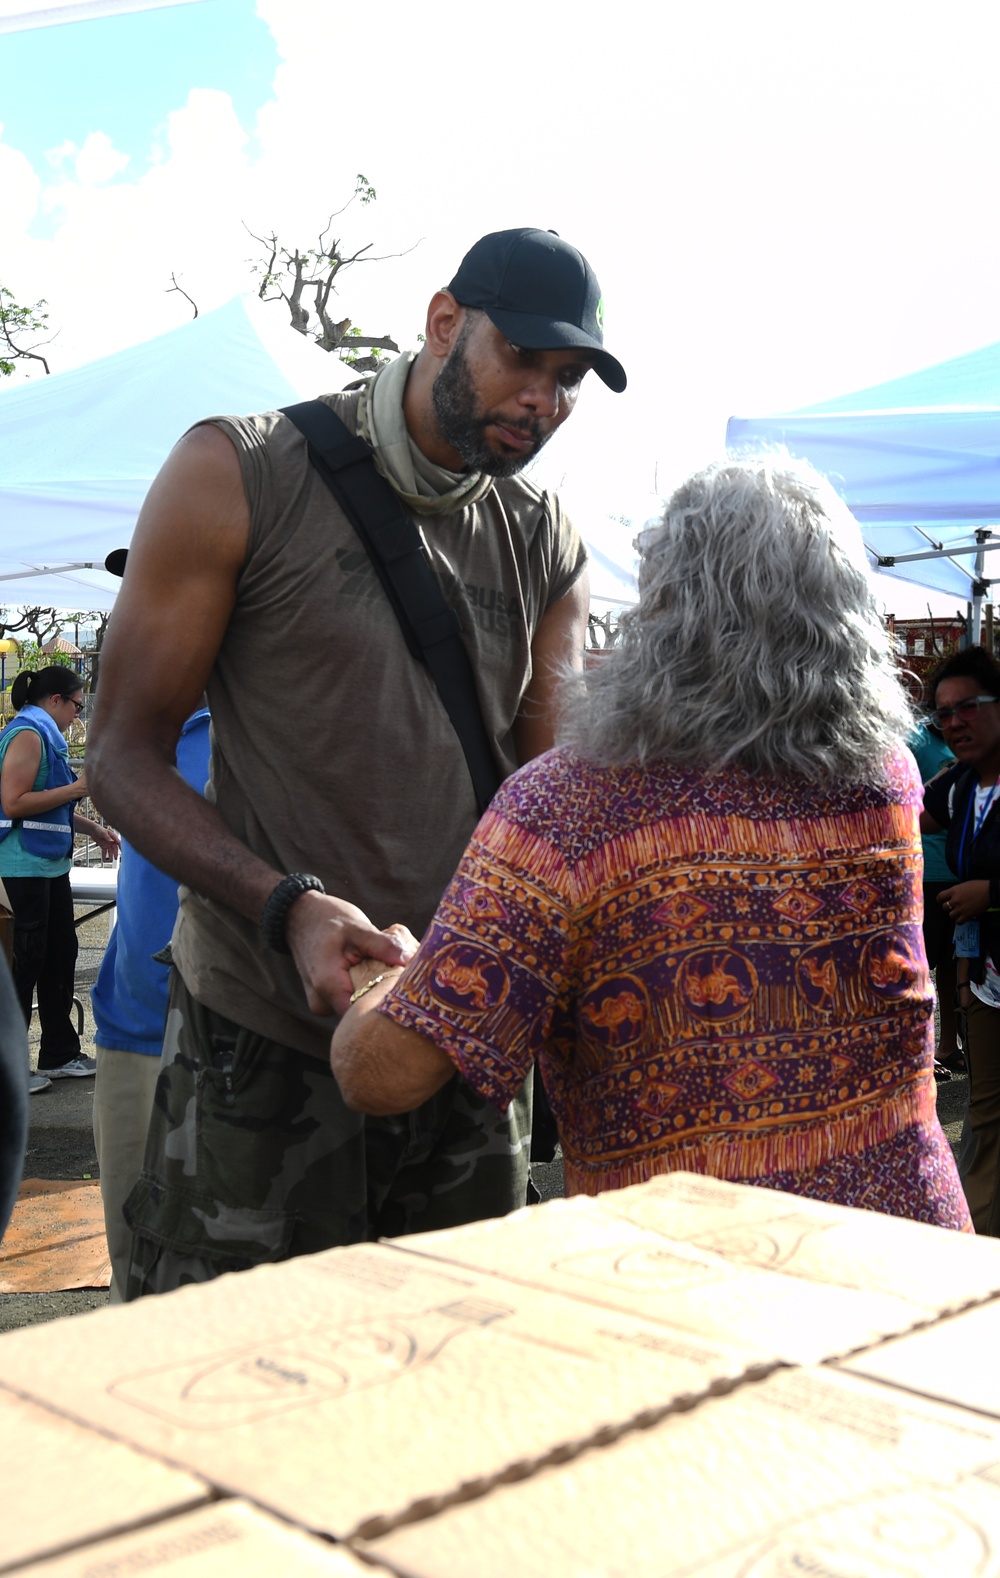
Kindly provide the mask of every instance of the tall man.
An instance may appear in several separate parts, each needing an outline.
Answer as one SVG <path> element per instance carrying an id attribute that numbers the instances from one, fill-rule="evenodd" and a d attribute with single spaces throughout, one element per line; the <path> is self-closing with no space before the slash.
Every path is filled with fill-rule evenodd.
<path id="1" fill-rule="evenodd" d="M 421 934 L 478 817 L 461 745 L 425 667 L 414 660 L 357 535 L 308 460 L 304 441 L 287 417 L 216 418 L 184 435 L 153 484 L 137 525 L 122 590 L 106 640 L 88 773 L 104 811 L 151 862 L 185 883 L 173 950 L 176 969 L 144 1173 L 126 1207 L 135 1232 L 130 1297 L 331 1245 L 499 1214 L 523 1202 L 527 1155 L 524 1113 L 505 1119 L 456 1079 L 416 1113 L 368 1124 L 346 1111 L 328 1067 L 328 1037 L 351 992 L 349 965 L 364 956 L 402 963 L 401 944 L 378 929 L 397 919 Z M 364 390 L 325 399 L 373 447 L 378 467 L 415 518 L 448 602 L 458 614 L 495 760 L 504 773 L 551 745 L 557 670 L 581 652 L 587 611 L 585 550 L 556 500 L 517 475 L 571 412 L 589 369 L 620 392 L 626 374 L 603 347 L 600 287 L 583 255 L 550 232 L 517 229 L 484 236 L 468 253 L 449 287 L 432 296 L 421 353 L 389 364 Z M 191 792 L 171 766 L 179 729 L 206 688 L 213 718 L 213 762 L 208 804 Z"/>

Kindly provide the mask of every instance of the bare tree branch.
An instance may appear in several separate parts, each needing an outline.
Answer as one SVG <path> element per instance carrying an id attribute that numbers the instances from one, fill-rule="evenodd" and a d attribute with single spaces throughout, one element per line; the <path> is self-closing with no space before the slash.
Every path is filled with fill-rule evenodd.
<path id="1" fill-rule="evenodd" d="M 306 335 L 308 331 L 309 314 L 308 309 L 302 305 L 301 298 L 307 282 L 305 272 L 308 254 L 305 258 L 296 250 L 290 261 L 293 274 L 292 290 L 288 293 L 279 287 L 280 293 L 287 303 L 290 312 L 292 327 L 302 335 Z"/>
<path id="2" fill-rule="evenodd" d="M 274 274 L 278 253 L 278 241 L 275 232 L 266 238 L 258 236 L 243 222 L 243 227 L 251 237 L 261 245 L 270 247 L 270 255 L 267 264 L 262 267 L 259 263 L 251 263 L 251 272 L 262 274 L 261 282 L 258 292 L 259 298 L 263 300 L 269 299 L 266 294 Z"/>
<path id="3" fill-rule="evenodd" d="M 334 220 L 357 199 L 364 207 L 377 196 L 368 179 L 359 173 L 353 195 L 342 208 L 330 214 L 313 247 L 304 251 L 284 245 L 274 230 L 268 235 L 257 235 L 244 223 L 247 233 L 265 249 L 266 259 L 250 260 L 251 271 L 261 277 L 257 295 L 264 301 L 283 300 L 288 308 L 292 327 L 327 351 L 338 353 L 360 371 L 375 370 L 380 363 L 379 351 L 399 352 L 398 344 L 389 336 L 361 336 L 348 316 L 337 320 L 331 310 L 330 298 L 339 288 L 338 276 L 345 269 L 360 263 L 376 262 L 405 255 L 413 249 L 386 255 L 371 255 L 371 242 L 349 252 L 333 233 Z M 373 353 L 361 359 L 354 353 L 363 349 Z M 311 295 L 312 311 L 307 303 Z"/>
<path id="4" fill-rule="evenodd" d="M 61 627 L 63 621 L 54 607 L 24 606 L 20 610 L 21 617 L 16 622 L 4 622 L 3 629 L 7 632 L 26 630 L 40 647 Z"/>
<path id="5" fill-rule="evenodd" d="M 177 292 L 184 296 L 192 307 L 193 311 L 193 318 L 196 319 L 199 314 L 199 309 L 193 299 L 180 285 L 177 280 L 175 273 L 172 271 L 170 276 L 172 283 L 171 287 L 165 293 Z"/>
<path id="6" fill-rule="evenodd" d="M 376 355 L 364 357 L 350 356 L 346 359 L 352 370 L 361 373 L 376 373 L 384 363 Z"/>
<path id="7" fill-rule="evenodd" d="M 51 372 L 47 358 L 37 350 L 36 346 L 50 344 L 56 336 L 52 335 L 46 340 L 39 341 L 31 347 L 20 343 L 20 336 L 45 331 L 49 315 L 42 310 L 46 304 L 44 298 L 29 307 L 19 305 L 9 289 L 0 285 L 0 376 L 10 376 L 14 371 L 15 362 L 19 360 L 35 360 L 42 364 L 47 375 Z"/>

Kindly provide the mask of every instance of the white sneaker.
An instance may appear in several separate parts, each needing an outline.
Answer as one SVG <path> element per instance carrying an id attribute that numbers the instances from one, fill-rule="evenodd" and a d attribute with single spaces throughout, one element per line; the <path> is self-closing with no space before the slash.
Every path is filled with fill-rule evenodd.
<path id="1" fill-rule="evenodd" d="M 46 1075 L 33 1072 L 29 1076 L 29 1094 L 33 1095 L 47 1089 L 51 1088 L 51 1080 Z"/>
<path id="2" fill-rule="evenodd" d="M 97 1066 L 96 1059 L 82 1054 L 58 1067 L 40 1069 L 39 1073 L 51 1080 L 66 1078 L 81 1078 L 92 1077 L 96 1076 Z"/>

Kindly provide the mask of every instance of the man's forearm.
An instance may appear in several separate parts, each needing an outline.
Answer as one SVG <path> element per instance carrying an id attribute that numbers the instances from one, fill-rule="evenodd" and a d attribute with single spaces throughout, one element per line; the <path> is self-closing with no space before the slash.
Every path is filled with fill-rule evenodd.
<path id="1" fill-rule="evenodd" d="M 91 758 L 92 792 L 104 816 L 117 825 L 146 860 L 192 889 L 231 908 L 256 924 L 261 921 L 266 901 L 286 873 L 272 868 L 232 835 L 215 809 L 184 781 L 168 759 L 161 743 L 123 743 L 113 734 L 99 732 Z M 308 891 L 295 900 L 285 918 L 285 940 L 303 984 L 309 1009 L 318 1016 L 345 1012 L 351 991 L 350 968 L 358 959 L 370 957 L 394 966 L 405 962 L 407 952 L 393 936 L 379 932 L 359 909 L 337 896 Z"/>
<path id="2" fill-rule="evenodd" d="M 105 819 L 120 830 L 152 865 L 207 897 L 223 903 L 250 919 L 259 922 L 266 899 L 285 873 L 277 871 L 253 853 L 229 831 L 215 807 L 188 785 L 175 767 L 151 751 L 119 747 L 105 737 L 87 764 L 92 796 Z"/>

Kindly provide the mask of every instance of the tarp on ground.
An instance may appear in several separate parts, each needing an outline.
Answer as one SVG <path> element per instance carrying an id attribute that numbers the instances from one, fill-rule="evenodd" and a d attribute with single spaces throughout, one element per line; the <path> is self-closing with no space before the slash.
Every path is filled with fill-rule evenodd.
<path id="1" fill-rule="evenodd" d="M 749 418 L 733 417 L 727 427 L 727 445 L 732 451 L 782 445 L 830 477 L 859 522 L 873 564 L 892 556 L 974 543 L 977 529 L 991 529 L 1000 541 L 1000 344 L 995 344 L 895 380 L 791 413 Z M 945 554 L 928 560 L 879 566 L 880 572 L 967 600 L 973 596 L 974 556 Z M 1000 577 L 1000 557 L 987 551 L 983 575 Z"/>

